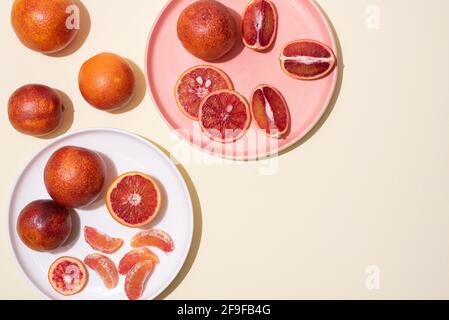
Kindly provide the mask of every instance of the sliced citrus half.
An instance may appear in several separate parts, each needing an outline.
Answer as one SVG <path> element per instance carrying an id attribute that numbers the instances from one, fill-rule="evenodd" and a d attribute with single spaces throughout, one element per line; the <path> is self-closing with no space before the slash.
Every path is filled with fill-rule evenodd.
<path id="1" fill-rule="evenodd" d="M 120 275 L 126 275 L 132 267 L 138 263 L 143 261 L 150 260 L 156 265 L 159 263 L 159 259 L 156 254 L 146 247 L 134 249 L 129 252 L 120 260 L 118 268 Z"/>
<path id="2" fill-rule="evenodd" d="M 224 89 L 233 89 L 233 85 L 230 79 L 225 72 L 215 67 L 207 65 L 200 65 L 189 69 L 182 74 L 178 80 L 175 87 L 175 96 L 177 104 L 182 113 L 192 120 L 198 120 L 199 108 L 202 100 L 209 94 L 216 91 Z"/>
<path id="3" fill-rule="evenodd" d="M 84 259 L 84 263 L 90 268 L 96 272 L 102 279 L 107 289 L 112 289 L 117 286 L 119 279 L 118 271 L 113 261 L 107 257 L 98 253 L 94 253 L 89 255 Z"/>
<path id="4" fill-rule="evenodd" d="M 135 248 L 149 246 L 156 247 L 160 249 L 165 252 L 170 252 L 174 250 L 174 243 L 172 239 L 168 233 L 159 229 L 148 229 L 150 230 L 145 230 L 138 233 L 132 238 L 131 242 L 131 246 Z"/>
<path id="5" fill-rule="evenodd" d="M 212 140 L 224 143 L 234 142 L 244 136 L 251 122 L 251 116 L 249 106 L 245 98 L 237 92 L 228 89 L 216 91 L 210 94 L 203 100 L 200 106 L 199 117 L 200 126 L 205 135 Z"/>
<path id="6" fill-rule="evenodd" d="M 84 226 L 84 234 L 85 240 L 93 249 L 104 253 L 109 254 L 116 252 L 123 244 L 123 240 L 118 238 L 114 238 L 102 232 L 95 228 L 88 226 Z"/>
<path id="7" fill-rule="evenodd" d="M 147 279 L 152 271 L 154 267 L 154 263 L 150 260 L 145 260 L 147 261 L 140 262 L 133 266 L 129 271 L 126 276 L 125 283 L 125 292 L 129 300 L 135 300 L 139 299 L 142 295 L 144 290 L 144 286 Z"/>
<path id="8" fill-rule="evenodd" d="M 280 60 L 283 71 L 290 76 L 296 79 L 303 80 L 314 80 L 322 78 L 332 72 L 336 65 L 336 57 L 333 51 L 327 46 L 319 41 L 311 40 L 299 40 L 288 43 L 282 50 Z"/>
<path id="9" fill-rule="evenodd" d="M 61 257 L 54 261 L 50 267 L 48 273 L 48 279 L 50 283 L 54 290 L 63 295 L 67 296 L 76 294 L 83 290 L 87 282 L 88 278 L 88 274 L 83 262 L 75 258 L 64 256 L 66 257 Z"/>
<path id="10" fill-rule="evenodd" d="M 136 172 L 129 172 L 118 177 L 110 186 L 106 195 L 106 205 L 112 217 L 121 224 L 126 226 L 135 228 L 144 226 L 153 220 L 158 213 L 161 205 L 161 192 L 154 178 L 142 173 Z"/>
<path id="11" fill-rule="evenodd" d="M 241 30 L 242 39 L 245 46 L 257 51 L 263 51 L 271 47 L 275 39 L 278 25 L 277 19 L 278 19 L 275 5 L 269 0 L 251 0 L 245 10 L 242 17 Z"/>

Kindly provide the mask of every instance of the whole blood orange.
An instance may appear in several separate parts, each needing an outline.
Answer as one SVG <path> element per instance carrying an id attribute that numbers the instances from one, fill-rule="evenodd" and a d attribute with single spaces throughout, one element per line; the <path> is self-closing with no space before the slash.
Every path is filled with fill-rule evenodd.
<path id="1" fill-rule="evenodd" d="M 84 263 L 90 268 L 96 272 L 102 279 L 107 289 L 112 289 L 117 286 L 119 279 L 119 275 L 116 267 L 112 260 L 105 256 L 97 253 L 94 253 L 89 255 L 84 259 Z"/>
<path id="2" fill-rule="evenodd" d="M 159 259 L 156 254 L 149 249 L 150 248 L 143 247 L 134 249 L 129 252 L 121 259 L 119 263 L 118 270 L 121 275 L 126 275 L 132 267 L 138 263 L 143 261 L 150 260 L 156 265 L 159 263 Z"/>
<path id="3" fill-rule="evenodd" d="M 216 91 L 224 89 L 233 90 L 233 84 L 227 75 L 221 70 L 215 67 L 206 65 L 200 65 L 189 69 L 182 74 L 178 80 L 175 87 L 175 96 L 178 107 L 186 116 L 193 120 L 198 120 L 199 107 L 203 99 L 209 94 Z"/>
<path id="4" fill-rule="evenodd" d="M 253 118 L 258 127 L 262 129 L 268 136 L 278 138 L 284 137 L 287 132 L 288 132 L 290 124 L 290 115 L 286 101 L 280 92 L 274 87 L 267 85 L 260 85 L 252 92 L 251 103 L 251 110 Z"/>
<path id="5" fill-rule="evenodd" d="M 252 0 L 247 6 L 243 14 L 241 25 L 241 32 L 243 43 L 247 47 L 257 51 L 262 51 L 267 49 L 271 46 L 275 39 L 277 30 L 277 12 L 274 4 L 269 0 Z"/>
<path id="6" fill-rule="evenodd" d="M 88 278 L 88 274 L 86 269 L 83 263 L 79 260 L 75 258 L 71 257 L 62 257 L 55 260 L 50 267 L 48 273 L 48 279 L 50 283 L 54 290 L 63 295 L 73 295 L 78 293 L 85 287 Z"/>
<path id="7" fill-rule="evenodd" d="M 280 59 L 282 68 L 284 72 L 295 79 L 304 80 L 314 80 L 322 78 L 328 75 L 336 67 L 336 57 L 332 50 L 327 46 L 320 42 L 313 40 L 299 40 L 288 43 L 282 50 Z"/>
<path id="8" fill-rule="evenodd" d="M 145 174 L 137 172 L 130 172 L 119 176 L 110 186 L 106 195 L 106 201 L 107 207 L 112 217 L 121 224 L 126 226 L 135 228 L 144 226 L 150 222 L 155 218 L 159 211 L 161 203 L 161 192 L 155 180 L 151 177 Z"/>
<path id="9" fill-rule="evenodd" d="M 150 230 L 145 230 L 138 233 L 132 238 L 131 242 L 131 246 L 135 248 L 149 246 L 153 246 L 158 248 L 165 252 L 170 252 L 174 250 L 174 243 L 172 239 L 169 234 L 159 229 L 148 229 Z"/>
<path id="10" fill-rule="evenodd" d="M 246 132 L 251 122 L 251 118 L 249 106 L 245 98 L 236 92 L 227 89 L 217 91 L 210 94 L 204 98 L 200 106 L 199 115 L 199 120 L 201 128 L 206 135 L 212 140 L 224 143 L 233 142 L 241 138 Z"/>
<path id="11" fill-rule="evenodd" d="M 92 227 L 86 226 L 84 228 L 84 234 L 85 240 L 93 249 L 104 253 L 109 254 L 116 252 L 123 244 L 123 240 L 118 238 L 114 238 Z"/>
<path id="12" fill-rule="evenodd" d="M 125 292 L 129 300 L 135 300 L 139 299 L 142 295 L 144 290 L 144 285 L 148 277 L 152 271 L 154 267 L 154 263 L 150 260 L 145 260 L 147 261 L 140 262 L 133 266 L 126 276 L 125 283 Z"/>

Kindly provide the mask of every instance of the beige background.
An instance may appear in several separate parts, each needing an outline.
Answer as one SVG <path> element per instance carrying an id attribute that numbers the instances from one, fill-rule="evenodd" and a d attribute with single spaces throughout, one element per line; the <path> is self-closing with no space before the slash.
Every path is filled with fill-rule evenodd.
<path id="1" fill-rule="evenodd" d="M 0 106 L 1 164 L 0 202 L 2 210 L 0 252 L 0 299 L 39 299 L 39 295 L 17 269 L 8 246 L 5 226 L 9 193 L 19 172 L 29 158 L 49 141 L 20 135 L 13 130 L 7 119 L 7 99 L 16 88 L 26 83 L 38 82 L 60 89 L 71 98 L 75 111 L 71 130 L 101 126 L 122 128 L 145 136 L 168 150 L 181 149 L 191 153 L 194 162 L 184 157 L 181 168 L 190 184 L 196 212 L 196 232 L 192 252 L 180 275 L 161 298 L 179 299 L 218 298 L 449 298 L 449 107 L 448 72 L 449 2 L 445 0 L 318 0 L 336 29 L 344 56 L 344 75 L 338 99 L 320 128 L 304 143 L 278 157 L 277 174 L 266 176 L 267 163 L 221 164 L 176 140 L 155 109 L 142 82 L 135 108 L 126 113 L 113 115 L 95 110 L 84 102 L 77 88 L 77 71 L 84 60 L 101 51 L 112 51 L 127 57 L 143 68 L 145 44 L 151 25 L 166 0 L 135 0 L 127 1 L 83 0 L 91 19 L 90 33 L 81 48 L 69 56 L 52 58 L 29 51 L 18 42 L 9 23 L 11 0 L 0 1 Z M 365 270 L 370 264 L 380 267 L 380 290 L 367 290 Z M 380 10 L 380 29 L 367 28 L 367 5 L 376 5 Z"/>

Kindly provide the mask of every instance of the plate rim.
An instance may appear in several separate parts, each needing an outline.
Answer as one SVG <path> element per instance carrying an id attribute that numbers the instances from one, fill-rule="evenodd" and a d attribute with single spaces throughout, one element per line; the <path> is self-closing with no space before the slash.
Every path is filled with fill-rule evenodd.
<path id="1" fill-rule="evenodd" d="M 150 32 L 147 38 L 144 61 L 144 72 L 147 90 L 156 109 L 168 128 L 173 132 L 185 143 L 202 152 L 219 158 L 238 161 L 256 161 L 273 157 L 275 155 L 280 156 L 282 152 L 288 149 L 304 139 L 317 125 L 321 120 L 329 108 L 331 102 L 336 92 L 337 83 L 340 76 L 340 70 L 339 66 L 340 58 L 337 45 L 336 36 L 324 11 L 318 4 L 316 0 L 303 0 L 309 2 L 317 12 L 323 21 L 331 40 L 331 46 L 337 59 L 337 65 L 332 73 L 333 79 L 330 93 L 327 98 L 324 106 L 313 122 L 311 123 L 303 133 L 283 146 L 273 151 L 265 151 L 259 154 L 249 156 L 247 155 L 229 156 L 225 154 L 217 154 L 196 144 L 191 142 L 176 130 L 163 115 L 161 109 L 157 103 L 149 80 L 148 71 L 148 58 L 149 48 L 156 28 L 160 20 L 167 9 L 173 3 L 180 0 L 168 0 L 166 4 L 161 9 L 152 25 Z M 301 0 L 293 0 L 297 1 Z"/>
<path id="2" fill-rule="evenodd" d="M 98 131 L 103 132 L 108 132 L 121 134 L 145 144 L 156 151 L 159 155 L 168 160 L 169 165 L 173 168 L 182 183 L 182 187 L 188 196 L 188 207 L 190 214 L 190 222 L 187 249 L 180 260 L 182 262 L 177 266 L 176 270 L 170 278 L 166 285 L 164 285 L 154 294 L 143 301 L 153 300 L 160 296 L 174 281 L 184 266 L 192 248 L 193 237 L 195 226 L 195 216 L 190 191 L 184 178 L 180 171 L 176 166 L 172 159 L 163 152 L 157 145 L 137 134 L 121 129 L 106 127 L 94 127 L 92 128 L 79 129 L 64 134 L 59 137 L 52 140 L 32 154 L 19 171 L 10 190 L 8 199 L 6 221 L 5 226 L 7 229 L 6 235 L 10 253 L 13 257 L 16 266 L 22 275 L 35 290 L 39 293 L 41 297 L 47 300 L 56 300 L 46 294 L 32 281 L 25 271 L 20 262 L 13 247 L 10 224 L 11 206 L 13 196 L 18 182 L 23 176 L 26 170 L 33 161 L 45 150 L 49 148 L 53 145 L 69 137 L 79 134 Z"/>

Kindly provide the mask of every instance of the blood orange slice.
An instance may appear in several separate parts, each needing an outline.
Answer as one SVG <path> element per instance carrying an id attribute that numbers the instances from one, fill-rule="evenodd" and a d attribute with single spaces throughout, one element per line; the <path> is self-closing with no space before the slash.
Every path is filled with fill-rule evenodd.
<path id="1" fill-rule="evenodd" d="M 150 260 L 156 265 L 159 263 L 159 259 L 156 254 L 152 252 L 149 248 L 144 247 L 136 249 L 130 251 L 120 260 L 118 268 L 120 275 L 126 275 L 132 267 L 138 263 L 143 261 Z"/>
<path id="2" fill-rule="evenodd" d="M 271 46 L 275 39 L 277 30 L 277 13 L 275 5 L 269 0 L 252 0 L 247 6 L 243 14 L 241 28 L 242 39 L 245 46 L 257 51 L 262 51 L 267 49 Z"/>
<path id="3" fill-rule="evenodd" d="M 200 126 L 204 133 L 212 140 L 224 143 L 234 142 L 242 137 L 246 132 L 251 122 L 251 117 L 248 103 L 244 97 L 234 91 L 228 90 L 219 90 L 208 95 L 202 102 L 200 106 L 199 117 Z"/>
<path id="4" fill-rule="evenodd" d="M 322 78 L 328 75 L 336 67 L 336 57 L 332 50 L 327 46 L 320 42 L 313 40 L 297 40 L 286 45 L 282 50 L 280 59 L 281 61 L 281 66 L 285 73 L 296 79 L 303 80 L 314 80 Z"/>
<path id="5" fill-rule="evenodd" d="M 106 195 L 106 201 L 107 207 L 112 217 L 121 224 L 126 226 L 135 228 L 143 226 L 149 223 L 155 218 L 159 211 L 161 203 L 161 194 L 158 186 L 155 180 L 151 177 L 145 174 L 137 172 L 130 172 L 119 176 L 110 186 Z"/>
<path id="6" fill-rule="evenodd" d="M 258 127 L 262 129 L 268 136 L 273 137 L 280 138 L 285 136 L 289 129 L 290 123 L 290 115 L 286 101 L 280 92 L 272 86 L 266 85 L 260 85 L 252 92 L 251 103 L 251 109 L 252 115 Z"/>
<path id="7" fill-rule="evenodd" d="M 158 229 L 148 229 L 150 230 L 145 230 L 138 233 L 132 238 L 131 242 L 131 246 L 135 248 L 149 246 L 153 246 L 158 248 L 166 252 L 170 252 L 174 250 L 174 243 L 170 235 L 163 231 Z"/>
<path id="8" fill-rule="evenodd" d="M 175 96 L 178 107 L 186 116 L 193 120 L 198 120 L 199 108 L 202 100 L 209 94 L 216 91 L 224 89 L 232 90 L 233 86 L 231 81 L 227 75 L 221 70 L 215 67 L 206 65 L 198 65 L 184 72 L 178 80 L 175 89 Z"/>
<path id="9" fill-rule="evenodd" d="M 125 292 L 129 300 L 136 300 L 141 297 L 144 290 L 144 285 L 148 277 L 154 268 L 154 263 L 150 260 L 145 260 L 147 261 L 140 262 L 133 266 L 126 276 L 125 283 Z"/>
<path id="10" fill-rule="evenodd" d="M 92 227 L 85 226 L 84 230 L 84 234 L 85 240 L 93 249 L 104 253 L 109 254 L 116 252 L 123 244 L 123 240 L 118 238 L 114 238 Z"/>
<path id="11" fill-rule="evenodd" d="M 50 267 L 48 273 L 48 279 L 50 283 L 54 290 L 61 294 L 66 296 L 73 295 L 78 293 L 85 287 L 88 278 L 88 274 L 86 269 L 83 263 L 79 260 L 75 258 L 71 257 L 62 257 L 55 260 Z"/>
<path id="12" fill-rule="evenodd" d="M 90 268 L 96 272 L 102 279 L 107 289 L 112 289 L 117 286 L 119 279 L 118 271 L 114 263 L 109 258 L 105 256 L 100 254 L 95 253 L 89 255 L 84 259 L 84 263 Z"/>

